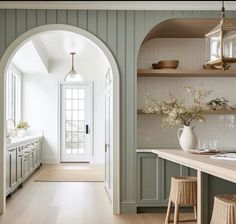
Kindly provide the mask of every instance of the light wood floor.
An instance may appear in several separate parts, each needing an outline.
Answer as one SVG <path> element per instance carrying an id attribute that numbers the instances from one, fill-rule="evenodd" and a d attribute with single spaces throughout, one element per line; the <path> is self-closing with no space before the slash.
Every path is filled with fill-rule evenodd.
<path id="1" fill-rule="evenodd" d="M 95 182 L 91 183 L 87 182 L 82 183 L 82 182 L 34 182 L 32 177 L 24 184 L 24 188 L 17 191 L 7 202 L 7 209 L 4 215 L 0 216 L 0 223 L 3 224 L 155 224 L 164 224 L 165 213 L 153 213 L 131 214 L 113 215 L 111 209 L 110 203 L 105 192 L 103 183 Z"/>

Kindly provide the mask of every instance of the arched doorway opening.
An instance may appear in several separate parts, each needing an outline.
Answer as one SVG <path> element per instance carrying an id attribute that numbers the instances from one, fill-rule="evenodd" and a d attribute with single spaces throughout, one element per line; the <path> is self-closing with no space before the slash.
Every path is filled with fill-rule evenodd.
<path id="1" fill-rule="evenodd" d="M 4 151 L 5 145 L 5 137 L 6 133 L 5 120 L 6 117 L 5 112 L 5 89 L 6 73 L 9 63 L 18 49 L 26 43 L 31 38 L 38 34 L 50 31 L 67 31 L 81 35 L 88 39 L 96 45 L 103 53 L 107 59 L 109 63 L 111 71 L 111 79 L 112 83 L 111 87 L 112 93 L 112 106 L 111 104 L 112 112 L 112 131 L 111 129 L 112 143 L 111 141 L 113 163 L 111 171 L 113 177 L 112 180 L 112 190 L 111 194 L 113 213 L 118 215 L 120 211 L 120 175 L 119 171 L 120 161 L 119 162 L 120 154 L 119 150 L 120 139 L 119 135 L 120 131 L 120 117 L 119 113 L 120 109 L 119 91 L 120 91 L 119 77 L 119 73 L 117 64 L 112 54 L 105 44 L 95 36 L 88 32 L 84 30 L 77 27 L 66 25 L 60 25 L 46 25 L 35 28 L 23 34 L 14 41 L 7 49 L 1 59 L 0 64 L 0 71 L 2 75 L 0 78 L 1 88 L 1 99 L 0 97 L 1 113 L 0 122 L 2 125 L 0 128 L 0 144 L 2 149 L 0 155 L 0 164 L 2 164 L 0 175 L 0 213 L 4 212 L 5 206 L 5 195 L 4 191 L 5 181 L 5 161 L 4 159 L 5 155 Z"/>

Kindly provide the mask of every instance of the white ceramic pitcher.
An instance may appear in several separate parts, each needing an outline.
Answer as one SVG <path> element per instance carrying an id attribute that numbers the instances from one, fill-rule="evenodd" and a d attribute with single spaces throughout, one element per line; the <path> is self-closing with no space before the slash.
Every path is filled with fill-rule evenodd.
<path id="1" fill-rule="evenodd" d="M 179 128 L 177 132 L 177 134 L 179 141 L 180 145 L 184 151 L 187 151 L 191 149 L 195 149 L 197 145 L 197 138 L 194 132 L 194 127 L 186 126 L 183 127 L 185 128 Z"/>

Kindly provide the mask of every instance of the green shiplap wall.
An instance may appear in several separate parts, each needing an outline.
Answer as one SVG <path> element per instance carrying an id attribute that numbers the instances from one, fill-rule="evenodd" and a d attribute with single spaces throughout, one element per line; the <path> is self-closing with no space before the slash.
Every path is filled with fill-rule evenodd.
<path id="1" fill-rule="evenodd" d="M 38 26 L 46 24 L 68 24 L 74 26 L 78 26 L 92 33 L 102 40 L 110 49 L 115 57 L 119 66 L 121 86 L 120 92 L 121 100 L 121 212 L 134 212 L 136 208 L 136 152 L 135 154 L 136 146 L 136 78 L 137 58 L 140 46 L 146 34 L 157 24 L 167 19 L 178 18 L 219 18 L 219 12 L 213 11 L 121 11 L 111 10 L 107 11 L 103 10 L 38 10 L 32 9 L 28 10 L 24 9 L 0 9 L 0 57 L 4 53 L 5 49 L 19 36 L 26 31 Z M 236 12 L 227 12 L 228 17 L 236 18 Z"/>

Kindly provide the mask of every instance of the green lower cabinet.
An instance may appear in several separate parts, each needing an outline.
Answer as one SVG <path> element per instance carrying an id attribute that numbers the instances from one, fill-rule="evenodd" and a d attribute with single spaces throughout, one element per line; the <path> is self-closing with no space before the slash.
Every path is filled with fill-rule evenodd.
<path id="1" fill-rule="evenodd" d="M 158 180 L 159 172 L 158 162 L 158 158 L 154 155 L 150 153 L 138 153 L 138 158 L 137 156 L 138 164 L 137 162 L 138 172 L 138 179 L 137 177 L 138 182 L 137 197 L 137 201 L 139 205 L 147 205 L 154 206 L 160 203 L 160 189 L 161 185 Z"/>
<path id="2" fill-rule="evenodd" d="M 153 209 L 155 207 L 163 207 L 167 206 L 170 189 L 171 183 L 171 176 L 196 176 L 196 171 L 187 167 L 159 158 L 155 154 L 146 152 L 148 153 L 138 153 L 137 158 L 137 208 L 144 207 L 149 207 Z M 148 211 L 147 209 L 144 211 Z"/>

